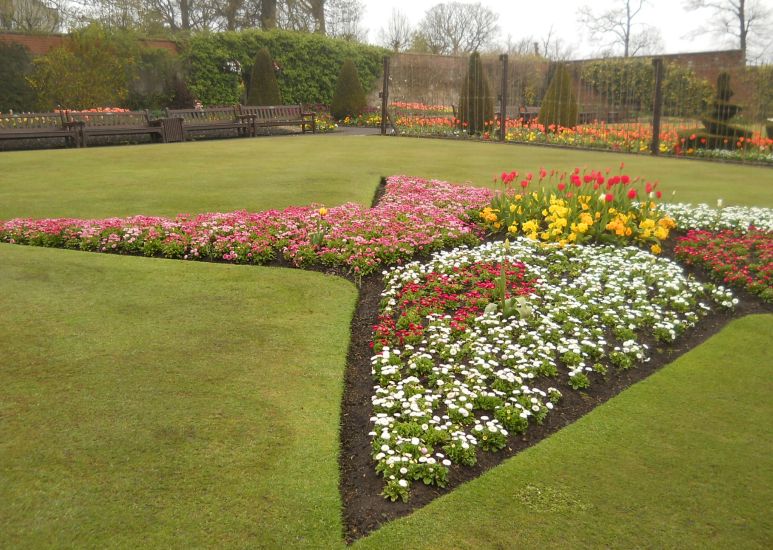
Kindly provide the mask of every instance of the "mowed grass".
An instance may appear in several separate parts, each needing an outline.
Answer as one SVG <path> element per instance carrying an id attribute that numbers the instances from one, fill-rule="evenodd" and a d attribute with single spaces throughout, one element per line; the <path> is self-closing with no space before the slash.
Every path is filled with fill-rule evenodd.
<path id="1" fill-rule="evenodd" d="M 673 159 L 657 159 L 644 155 L 627 155 L 532 146 L 373 136 L 309 135 L 277 138 L 233 139 L 188 143 L 0 153 L 0 220 L 15 217 L 104 217 L 142 214 L 169 216 L 206 211 L 262 210 L 316 202 L 330 206 L 352 201 L 368 206 L 380 176 L 402 174 L 492 186 L 492 177 L 505 170 L 536 171 L 541 167 L 569 170 L 575 167 L 616 170 L 623 161 L 629 174 L 659 181 L 668 201 L 716 203 L 722 197 L 726 204 L 773 206 L 773 171 L 767 168 Z"/>
<path id="2" fill-rule="evenodd" d="M 310 272 L 114 256 L 0 244 L 0 547 L 342 547 L 337 459 L 339 411 L 349 327 L 357 290 L 347 282 Z M 361 542 L 364 547 L 671 546 L 770 546 L 771 468 L 770 342 L 773 335 L 773 315 L 739 320 L 713 340 L 550 439 L 420 511 Z M 0 219 L 21 216 L 103 216 L 279 208 L 315 202 L 333 205 L 351 201 L 369 204 L 380 176 L 399 173 L 489 185 L 493 173 L 515 169 L 627 166 L 627 172 L 659 180 L 681 200 L 773 206 L 770 169 L 533 147 L 376 137 L 310 136 L 0 154 Z"/>
<path id="3" fill-rule="evenodd" d="M 770 356 L 770 344 L 773 340 L 773 315 L 745 317 L 730 324 L 724 331 L 649 378 L 632 387 L 563 430 L 407 518 L 391 523 L 355 547 L 359 548 L 730 548 L 770 548 L 773 543 L 773 447 L 773 363 Z"/>
<path id="4" fill-rule="evenodd" d="M 85 547 L 329 547 L 340 543 L 341 527 L 337 464 L 339 409 L 350 321 L 357 289 L 345 280 L 302 271 L 169 261 L 0 245 L 0 548 Z"/>

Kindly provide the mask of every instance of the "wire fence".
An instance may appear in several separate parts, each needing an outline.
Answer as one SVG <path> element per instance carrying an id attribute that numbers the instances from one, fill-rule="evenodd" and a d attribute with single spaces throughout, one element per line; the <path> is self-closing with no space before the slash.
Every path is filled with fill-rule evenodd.
<path id="1" fill-rule="evenodd" d="M 387 63 L 384 95 L 389 98 L 385 105 L 389 124 L 398 135 L 446 137 L 540 144 L 626 152 L 720 159 L 773 164 L 773 65 L 751 65 L 744 62 L 740 50 L 648 58 L 613 58 L 555 63 L 536 56 L 482 56 L 482 71 L 477 71 L 468 57 L 404 54 L 393 55 Z M 485 117 L 482 128 L 472 120 Z"/>

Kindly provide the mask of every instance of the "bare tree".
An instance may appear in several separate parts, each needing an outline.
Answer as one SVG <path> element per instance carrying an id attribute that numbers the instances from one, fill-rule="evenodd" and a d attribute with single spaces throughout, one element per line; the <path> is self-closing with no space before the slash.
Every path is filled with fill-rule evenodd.
<path id="1" fill-rule="evenodd" d="M 0 29 L 24 32 L 54 32 L 59 29 L 61 19 L 58 6 L 52 2 L 48 2 L 41 0 L 0 0 Z"/>
<path id="2" fill-rule="evenodd" d="M 437 4 L 428 10 L 419 26 L 418 36 L 415 41 L 423 43 L 430 52 L 437 54 L 449 54 L 456 55 L 480 50 L 495 39 L 498 16 L 494 12 L 478 3 L 474 4 L 465 4 L 457 2 Z"/>
<path id="3" fill-rule="evenodd" d="M 552 25 L 547 34 L 539 39 L 532 36 L 527 36 L 515 42 L 510 34 L 503 45 L 503 49 L 510 55 L 534 55 L 556 61 L 564 61 L 570 59 L 573 53 L 572 46 L 568 45 L 561 37 L 557 36 L 554 32 Z"/>
<path id="4" fill-rule="evenodd" d="M 581 23 L 585 25 L 593 35 L 612 36 L 612 42 L 606 45 L 611 47 L 622 46 L 624 57 L 629 57 L 650 48 L 648 39 L 654 39 L 655 35 L 651 27 L 634 23 L 635 20 L 649 0 L 617 0 L 617 7 L 601 13 L 595 13 L 590 6 L 584 6 L 578 10 L 578 17 Z"/>
<path id="5" fill-rule="evenodd" d="M 693 31 L 689 36 L 708 34 L 725 38 L 730 38 L 746 56 L 750 41 L 757 46 L 757 50 L 763 51 L 771 45 L 770 36 L 773 31 L 773 8 L 761 0 L 687 0 L 686 7 L 691 10 L 704 9 L 710 9 L 712 14 L 706 25 Z"/>
<path id="6" fill-rule="evenodd" d="M 379 32 L 379 38 L 381 43 L 395 52 L 405 51 L 409 46 L 413 35 L 413 30 L 409 21 L 406 15 L 397 9 L 393 8 L 390 19 L 387 22 L 386 26 L 381 28 Z"/>
<path id="7" fill-rule="evenodd" d="M 367 38 L 367 29 L 363 28 L 361 23 L 365 8 L 364 4 L 358 0 L 327 0 L 326 5 L 325 18 L 327 35 L 333 37 L 340 38 L 351 41 L 364 42 Z"/>

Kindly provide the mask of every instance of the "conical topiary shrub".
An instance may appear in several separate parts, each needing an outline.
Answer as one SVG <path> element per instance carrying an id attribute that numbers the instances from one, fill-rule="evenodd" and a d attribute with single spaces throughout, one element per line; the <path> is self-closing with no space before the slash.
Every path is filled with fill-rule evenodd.
<path id="1" fill-rule="evenodd" d="M 737 105 L 729 102 L 734 93 L 730 85 L 730 75 L 724 72 L 719 74 L 717 81 L 717 88 L 715 98 L 707 113 L 701 118 L 704 128 L 679 131 L 680 140 L 685 148 L 714 148 L 734 150 L 743 145 L 744 140 L 751 138 L 752 133 L 738 127 L 733 126 L 728 122 L 742 109 Z"/>
<path id="2" fill-rule="evenodd" d="M 282 105 L 281 95 L 275 73 L 274 64 L 271 56 L 267 48 L 263 48 L 257 52 L 250 79 L 247 101 L 248 105 Z"/>
<path id="3" fill-rule="evenodd" d="M 573 128 L 577 125 L 578 107 L 571 76 L 565 65 L 558 65 L 556 69 L 544 96 L 539 114 L 539 122 L 544 125 L 546 131 L 558 131 L 558 127 Z"/>
<path id="4" fill-rule="evenodd" d="M 366 100 L 365 93 L 362 87 L 355 64 L 351 59 L 346 59 L 341 68 L 331 104 L 331 114 L 336 120 L 341 120 L 348 116 L 353 117 L 357 116 L 363 113 L 366 107 Z"/>
<path id="5" fill-rule="evenodd" d="M 470 57 L 468 71 L 464 78 L 460 98 L 458 115 L 460 128 L 470 134 L 475 134 L 484 132 L 492 125 L 494 116 L 493 107 L 493 98 L 488 81 L 484 73 L 479 53 L 475 51 Z"/>

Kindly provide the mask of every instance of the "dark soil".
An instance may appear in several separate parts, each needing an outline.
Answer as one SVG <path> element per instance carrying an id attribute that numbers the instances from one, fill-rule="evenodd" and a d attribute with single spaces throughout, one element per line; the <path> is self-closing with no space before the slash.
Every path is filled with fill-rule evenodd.
<path id="1" fill-rule="evenodd" d="M 643 379 L 715 334 L 731 320 L 755 313 L 773 313 L 773 304 L 765 304 L 758 298 L 742 290 L 733 290 L 739 302 L 733 311 L 711 313 L 700 321 L 698 326 L 681 336 L 673 345 L 665 346 L 652 340 L 644 342 L 650 347 L 650 361 L 628 370 L 610 368 L 606 376 L 590 373 L 591 387 L 578 392 L 559 380 L 551 381 L 563 394 L 560 404 L 549 414 L 542 425 L 531 425 L 526 434 L 512 438 L 507 448 L 495 453 L 479 451 L 477 464 L 473 467 L 452 465 L 447 488 L 430 487 L 418 482 L 412 484 L 410 502 L 392 502 L 381 496 L 384 484 L 383 479 L 377 475 L 371 453 L 371 429 L 373 380 L 370 366 L 372 330 L 377 321 L 381 293 L 384 287 L 382 276 L 362 278 L 358 303 L 352 322 L 341 416 L 340 487 L 343 503 L 344 535 L 348 544 L 377 529 L 383 524 L 412 512 L 467 481 L 475 478 L 504 460 L 533 445 L 576 420 L 633 384 Z M 674 238 L 664 248 L 664 256 L 673 257 Z M 708 281 L 706 272 L 687 269 L 700 280 Z"/>

